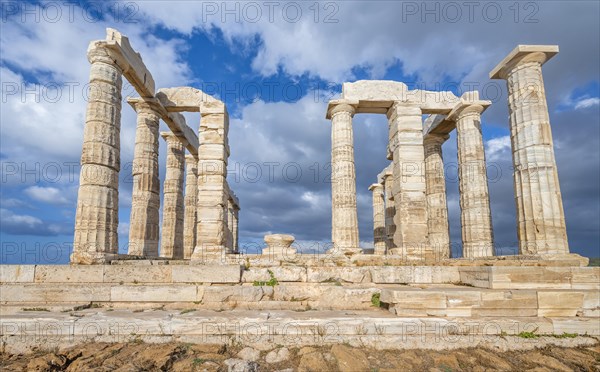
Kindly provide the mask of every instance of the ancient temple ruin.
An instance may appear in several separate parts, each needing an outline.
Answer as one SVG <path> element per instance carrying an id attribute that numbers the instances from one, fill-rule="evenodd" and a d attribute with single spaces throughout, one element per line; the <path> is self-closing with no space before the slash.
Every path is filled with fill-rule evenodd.
<path id="1" fill-rule="evenodd" d="M 283 234 L 265 235 L 266 247 L 259 253 L 238 252 L 238 223 L 240 203 L 226 181 L 229 121 L 226 104 L 192 87 L 156 88 L 152 76 L 125 36 L 109 28 L 106 39 L 92 42 L 89 48 L 91 94 L 86 113 L 73 251 L 70 265 L 0 265 L 1 338 L 3 349 L 19 351 L 37 346 L 41 339 L 49 345 L 86 341 L 107 342 L 128 341 L 294 345 L 320 345 L 346 342 L 354 346 L 396 349 L 411 347 L 435 348 L 451 346 L 458 337 L 465 346 L 479 346 L 494 335 L 503 342 L 518 342 L 520 333 L 554 335 L 600 335 L 600 267 L 588 267 L 588 259 L 569 252 L 564 217 L 542 75 L 542 65 L 559 51 L 556 46 L 518 46 L 491 72 L 490 77 L 507 80 L 519 249 L 518 255 L 498 256 L 495 251 L 480 116 L 491 103 L 468 91 L 459 97 L 449 92 L 409 90 L 404 83 L 391 81 L 361 81 L 344 84 L 341 98 L 330 102 L 326 114 L 332 125 L 332 249 L 321 254 L 307 254 L 292 248 L 293 236 Z M 352 117 L 361 113 L 387 114 L 389 125 L 388 165 L 370 187 L 373 199 L 374 251 L 368 254 L 359 246 Z M 120 157 L 121 93 L 123 75 L 141 96 L 127 100 L 137 114 L 133 178 L 133 190 L 128 253 L 119 255 L 117 241 Z M 454 129 L 457 133 L 463 257 L 451 257 L 442 146 Z M 162 188 L 158 176 L 158 146 L 161 136 L 167 143 L 167 170 Z M 187 125 L 180 111 L 200 112 L 198 134 Z M 159 120 L 164 121 L 171 131 L 159 133 Z M 49 310 L 23 314 L 22 308 Z"/>

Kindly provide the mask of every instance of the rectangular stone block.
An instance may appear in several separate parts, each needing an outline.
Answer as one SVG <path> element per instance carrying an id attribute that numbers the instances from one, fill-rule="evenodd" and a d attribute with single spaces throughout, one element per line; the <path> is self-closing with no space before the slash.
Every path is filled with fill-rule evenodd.
<path id="1" fill-rule="evenodd" d="M 382 289 L 379 301 L 390 304 L 394 304 L 395 308 L 412 309 L 445 309 L 447 300 L 446 296 L 443 292 L 437 291 L 430 291 L 410 289 Z"/>
<path id="2" fill-rule="evenodd" d="M 472 285 L 476 287 L 483 288 L 491 288 L 490 277 L 490 267 L 471 267 L 465 266 L 463 267 L 459 267 L 460 282 L 466 284 Z"/>
<path id="3" fill-rule="evenodd" d="M 271 278 L 269 271 L 270 270 L 275 278 L 280 282 L 306 282 L 307 278 L 307 270 L 305 267 L 295 266 L 277 266 L 268 268 L 252 267 L 242 271 L 242 282 L 247 283 L 252 283 L 255 281 L 269 281 Z"/>
<path id="4" fill-rule="evenodd" d="M 35 269 L 35 282 L 40 283 L 102 283 L 105 264 L 103 265 L 37 265 Z"/>
<path id="5" fill-rule="evenodd" d="M 34 281 L 35 265 L 0 265 L 0 283 L 30 283 Z"/>
<path id="6" fill-rule="evenodd" d="M 568 291 L 538 291 L 538 307 L 541 309 L 579 309 L 583 308 L 584 300 L 584 292 Z"/>
<path id="7" fill-rule="evenodd" d="M 447 303 L 447 308 L 468 308 L 481 305 L 481 292 L 478 290 L 468 290 L 463 291 L 446 291 Z"/>
<path id="8" fill-rule="evenodd" d="M 530 289 L 537 288 L 568 289 L 571 287 L 571 279 L 572 275 L 570 267 L 551 267 L 535 266 L 525 267 L 503 266 L 490 267 L 490 281 L 492 288 L 505 289 Z"/>
<path id="9" fill-rule="evenodd" d="M 118 302 L 196 302 L 202 299 L 203 288 L 193 285 L 120 285 L 111 287 L 110 295 L 111 301 Z"/>
<path id="10" fill-rule="evenodd" d="M 106 283 L 172 283 L 172 267 L 179 267 L 179 265 L 175 266 L 168 265 L 152 266 L 119 265 L 118 265 L 105 265 L 103 280 Z"/>
<path id="11" fill-rule="evenodd" d="M 414 272 L 413 267 L 409 266 L 375 266 L 370 268 L 371 279 L 373 283 L 388 284 L 405 284 L 413 282 L 413 276 Z"/>
<path id="12" fill-rule="evenodd" d="M 204 288 L 204 294 L 202 298 L 202 303 L 227 302 L 257 302 L 263 300 L 267 300 L 273 298 L 273 287 L 263 286 L 209 286 Z"/>
<path id="13" fill-rule="evenodd" d="M 313 283 L 307 283 L 303 285 L 279 285 L 274 287 L 273 300 L 278 301 L 290 301 L 294 302 L 299 301 L 314 301 L 319 299 L 328 288 L 326 285 L 316 285 Z"/>
<path id="14" fill-rule="evenodd" d="M 536 291 L 515 290 L 509 291 L 498 290 L 494 291 L 488 291 L 481 291 L 481 308 L 492 309 L 537 309 L 538 307 Z"/>
<path id="15" fill-rule="evenodd" d="M 371 275 L 368 267 L 307 267 L 307 281 L 312 283 L 333 282 L 340 281 L 338 282 L 361 283 L 371 282 Z"/>
<path id="16" fill-rule="evenodd" d="M 600 289 L 600 267 L 572 267 L 571 270 L 572 276 L 571 281 L 573 289 Z"/>
<path id="17" fill-rule="evenodd" d="M 241 265 L 216 265 L 212 266 L 204 265 L 179 265 L 172 267 L 172 279 L 173 283 L 240 283 L 241 279 Z"/>
<path id="18" fill-rule="evenodd" d="M 69 303 L 78 302 L 103 302 L 110 301 L 110 286 L 103 284 L 86 285 L 66 284 L 9 284 L 3 285 L 0 294 L 0 301 L 4 303 L 17 303 L 21 302 L 42 303 L 60 303 L 65 302 Z"/>
<path id="19" fill-rule="evenodd" d="M 555 318 L 551 319 L 553 326 L 554 334 L 572 333 L 581 334 L 581 335 L 585 334 L 597 336 L 600 335 L 600 323 L 598 319 L 592 318 Z"/>

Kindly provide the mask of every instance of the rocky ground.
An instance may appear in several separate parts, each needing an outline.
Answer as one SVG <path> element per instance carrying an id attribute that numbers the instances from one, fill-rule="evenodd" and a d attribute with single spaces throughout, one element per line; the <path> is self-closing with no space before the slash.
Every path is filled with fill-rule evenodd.
<path id="1" fill-rule="evenodd" d="M 280 348 L 262 351 L 248 347 L 226 347 L 222 345 L 196 345 L 176 343 L 164 344 L 147 344 L 138 342 L 112 344 L 92 343 L 61 350 L 41 350 L 25 355 L 12 355 L 0 352 L 0 370 L 5 371 L 172 371 L 290 371 L 380 371 L 485 371 L 492 370 L 515 371 L 600 371 L 600 342 L 594 346 L 569 348 L 550 346 L 541 349 L 501 352 L 481 348 L 444 351 L 416 350 L 385 351 L 351 347 L 344 344 L 324 347 Z"/>

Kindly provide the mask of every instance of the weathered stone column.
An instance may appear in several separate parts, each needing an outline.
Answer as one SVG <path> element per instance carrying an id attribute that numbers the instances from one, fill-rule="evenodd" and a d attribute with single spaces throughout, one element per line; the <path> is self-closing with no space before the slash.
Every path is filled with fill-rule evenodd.
<path id="1" fill-rule="evenodd" d="M 369 189 L 372 193 L 373 203 L 373 212 L 374 234 L 374 254 L 379 255 L 384 255 L 386 251 L 386 242 L 385 219 L 385 213 L 383 185 L 379 183 L 370 185 Z"/>
<path id="2" fill-rule="evenodd" d="M 184 202 L 183 191 L 185 151 L 183 141 L 171 132 L 162 132 L 161 135 L 167 142 L 167 159 L 166 164 L 167 168 L 165 177 L 163 195 L 163 215 L 160 257 L 176 259 L 183 259 L 183 239 L 184 217 Z"/>
<path id="3" fill-rule="evenodd" d="M 197 209 L 198 177 L 197 168 L 198 160 L 192 154 L 185 155 L 186 173 L 184 205 L 184 236 L 183 240 L 184 252 L 184 259 L 190 259 L 196 244 L 196 226 Z"/>
<path id="4" fill-rule="evenodd" d="M 226 181 L 226 170 L 229 153 L 227 139 L 229 120 L 226 108 L 222 105 L 209 110 L 201 111 L 201 119 L 199 131 L 198 167 L 197 240 L 192 259 L 195 261 L 216 261 L 225 253 L 226 237 L 226 208 L 227 204 Z"/>
<path id="5" fill-rule="evenodd" d="M 132 173 L 133 180 L 132 203 L 130 219 L 128 254 L 137 256 L 152 257 L 158 257 L 159 239 L 159 229 L 160 185 L 158 165 L 158 148 L 160 115 L 157 111 L 157 102 L 151 99 L 129 98 L 128 103 L 133 107 L 137 114 L 137 122 Z"/>
<path id="6" fill-rule="evenodd" d="M 396 248 L 394 241 L 394 236 L 396 228 L 394 221 L 395 213 L 395 207 L 392 190 L 393 182 L 393 174 L 392 172 L 393 164 L 390 164 L 390 166 L 386 167 L 382 173 L 381 178 L 381 182 L 384 186 L 385 202 L 385 221 L 386 231 L 385 229 L 386 237 L 386 251 L 389 253 L 391 249 Z"/>
<path id="7" fill-rule="evenodd" d="M 442 144 L 450 137 L 447 135 L 428 134 L 424 139 L 426 177 L 426 191 L 429 237 L 429 242 L 437 259 L 450 258 L 450 244 L 448 215 L 444 166 L 442 152 Z"/>
<path id="8" fill-rule="evenodd" d="M 239 250 L 238 242 L 239 236 L 239 213 L 240 209 L 239 206 L 234 204 L 233 209 L 233 222 L 232 226 L 233 234 L 233 252 L 238 254 Z"/>
<path id="9" fill-rule="evenodd" d="M 481 119 L 480 115 L 490 103 L 489 101 L 476 101 L 472 103 L 460 102 L 448 116 L 448 120 L 456 121 L 459 181 L 463 252 L 463 257 L 468 258 L 494 256 L 493 236 L 484 147 L 481 129 Z"/>
<path id="10" fill-rule="evenodd" d="M 232 198 L 228 198 L 226 206 L 226 244 L 227 250 L 226 248 L 226 253 L 231 254 L 234 252 L 233 225 L 233 203 L 231 199 Z"/>
<path id="11" fill-rule="evenodd" d="M 356 184 L 352 120 L 356 108 L 344 101 L 338 101 L 330 102 L 327 117 L 332 120 L 332 147 L 331 166 L 332 172 L 331 176 L 332 192 L 332 241 L 334 245 L 331 253 L 344 254 L 352 254 L 360 252 L 356 196 Z"/>
<path id="12" fill-rule="evenodd" d="M 92 47 L 88 51 L 88 59 L 91 64 L 89 98 L 87 106 L 82 149 L 80 178 L 75 223 L 73 250 L 70 262 L 82 264 L 102 263 L 118 252 L 118 188 L 120 165 L 120 135 L 122 71 L 114 62 L 105 47 Z"/>
<path id="13" fill-rule="evenodd" d="M 569 250 L 563 206 L 554 153 L 550 122 L 542 74 L 542 65 L 548 60 L 558 53 L 558 46 L 548 45 L 518 45 L 490 74 L 491 79 L 507 79 L 511 140 L 514 171 L 514 184 L 517 215 L 517 229 L 520 254 L 568 254 Z"/>
<path id="14" fill-rule="evenodd" d="M 425 173 L 424 157 L 422 113 L 420 108 L 395 102 L 388 111 L 390 148 L 393 154 L 393 177 L 394 181 L 392 190 L 395 206 L 395 215 L 394 220 L 396 227 L 394 238 L 394 243 L 397 248 L 393 248 L 391 253 L 401 255 L 407 258 L 424 258 L 429 250 Z"/>

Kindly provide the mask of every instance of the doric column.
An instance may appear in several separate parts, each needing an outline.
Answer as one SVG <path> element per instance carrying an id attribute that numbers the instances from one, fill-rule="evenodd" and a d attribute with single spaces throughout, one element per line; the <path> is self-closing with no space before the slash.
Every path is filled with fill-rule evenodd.
<path id="1" fill-rule="evenodd" d="M 159 231 L 160 186 L 158 164 L 158 145 L 160 116 L 157 110 L 157 102 L 148 99 L 134 98 L 129 98 L 128 103 L 133 107 L 137 114 L 137 122 L 132 173 L 133 180 L 132 203 L 130 219 L 128 254 L 137 256 L 152 257 L 158 257 Z"/>
<path id="2" fill-rule="evenodd" d="M 184 236 L 183 240 L 184 252 L 184 259 L 190 259 L 196 244 L 196 221 L 197 211 L 198 175 L 197 168 L 198 160 L 193 155 L 189 154 L 185 156 L 186 174 L 185 188 L 184 205 Z"/>
<path id="3" fill-rule="evenodd" d="M 519 253 L 524 254 L 569 254 L 569 248 L 562 199 L 554 153 L 550 122 L 542 73 L 542 65 L 549 59 L 558 53 L 558 46 L 532 45 L 519 45 L 489 74 L 491 78 L 507 80 L 511 138 L 514 172 L 514 184 L 517 215 L 517 230 L 519 242 Z"/>
<path id="4" fill-rule="evenodd" d="M 108 257 L 118 253 L 118 186 L 120 166 L 120 135 L 122 71 L 115 63 L 105 47 L 88 48 L 88 59 L 91 64 L 90 77 L 90 86 L 83 138 L 80 178 L 75 223 L 72 263 L 87 264 L 105 262 Z"/>
<path id="5" fill-rule="evenodd" d="M 481 129 L 481 114 L 490 103 L 487 101 L 477 101 L 472 103 L 460 102 L 448 116 L 448 120 L 456 121 L 459 182 L 459 191 L 461 214 L 463 257 L 468 258 L 494 256 L 493 235 L 486 168 L 484 147 Z"/>
<path id="6" fill-rule="evenodd" d="M 334 246 L 332 252 L 343 254 L 352 254 L 360 252 L 356 196 L 356 183 L 354 153 L 352 119 L 356 108 L 344 101 L 339 101 L 329 106 L 328 116 L 332 121 L 332 134 L 331 138 L 332 144 L 331 166 L 332 172 L 331 176 L 332 192 L 332 239 Z"/>
<path id="7" fill-rule="evenodd" d="M 167 142 L 167 155 L 166 164 L 167 168 L 165 177 L 163 193 L 163 213 L 160 257 L 176 259 L 183 259 L 183 244 L 184 210 L 183 183 L 184 179 L 184 162 L 185 156 L 184 151 L 184 144 L 180 138 L 170 132 L 162 132 L 161 135 Z"/>
<path id="8" fill-rule="evenodd" d="M 227 199 L 226 170 L 229 153 L 227 138 L 229 121 L 226 109 L 222 106 L 212 111 L 202 112 L 199 133 L 198 165 L 197 238 L 192 260 L 199 261 L 209 260 L 213 261 L 217 260 L 225 253 L 226 245 L 226 215 Z"/>
<path id="9" fill-rule="evenodd" d="M 447 135 L 428 134 L 424 139 L 426 191 L 428 223 L 429 235 L 429 242 L 437 259 L 450 258 L 450 242 L 445 178 L 442 151 L 442 144 L 450 137 Z"/>
<path id="10" fill-rule="evenodd" d="M 234 204 L 233 209 L 233 222 L 232 226 L 233 234 L 233 252 L 238 254 L 239 250 L 238 240 L 239 238 L 239 210 L 240 210 L 239 206 Z"/>
<path id="11" fill-rule="evenodd" d="M 386 251 L 389 253 L 391 249 L 396 248 L 394 241 L 394 237 L 396 226 L 394 222 L 395 212 L 395 207 L 392 190 L 393 182 L 393 174 L 392 172 L 393 164 L 389 164 L 391 165 L 385 168 L 381 178 L 381 182 L 384 186 L 385 204 L 385 221 L 386 247 Z"/>
<path id="12" fill-rule="evenodd" d="M 379 255 L 384 255 L 386 251 L 386 242 L 385 219 L 385 213 L 383 185 L 379 183 L 370 185 L 369 190 L 372 191 L 373 207 L 374 239 L 374 254 Z"/>
<path id="13" fill-rule="evenodd" d="M 229 198 L 226 205 L 226 224 L 227 222 L 226 231 L 227 232 L 226 239 L 226 246 L 227 248 L 226 253 L 231 254 L 234 252 L 233 225 L 233 217 L 234 219 L 233 212 L 234 214 L 233 207 L 233 201 Z"/>
<path id="14" fill-rule="evenodd" d="M 395 215 L 394 220 L 396 227 L 394 238 L 395 247 L 391 253 L 402 255 L 407 258 L 423 258 L 429 250 L 425 175 L 422 114 L 420 107 L 404 105 L 396 101 L 388 111 L 389 127 L 389 142 L 393 157 L 393 176 L 394 182 L 392 190 L 395 207 Z"/>

